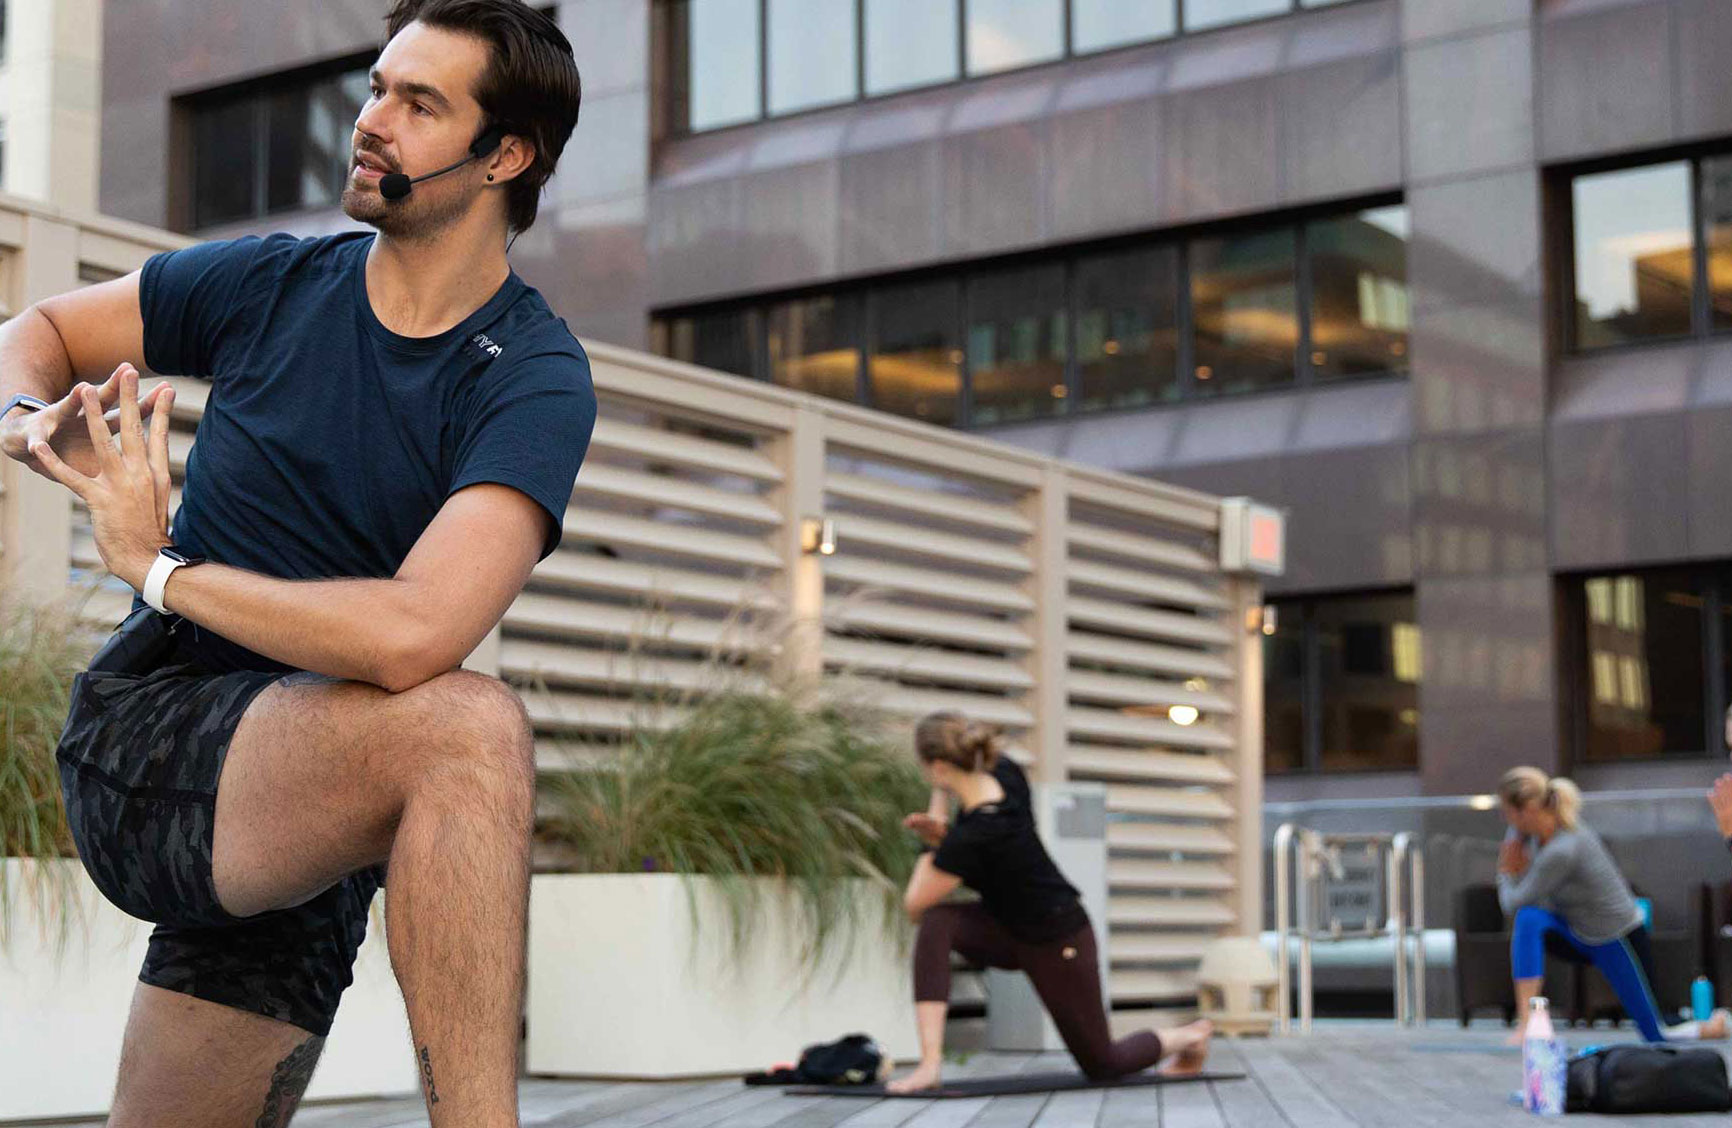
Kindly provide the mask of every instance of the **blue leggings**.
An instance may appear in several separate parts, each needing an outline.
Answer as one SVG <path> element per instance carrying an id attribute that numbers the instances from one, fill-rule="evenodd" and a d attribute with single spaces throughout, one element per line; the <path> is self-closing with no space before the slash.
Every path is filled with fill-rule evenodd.
<path id="1" fill-rule="evenodd" d="M 1518 980 L 1544 978 L 1547 933 L 1555 933 L 1604 974 L 1612 986 L 1626 1013 L 1637 1025 L 1647 1042 L 1665 1042 L 1659 1010 L 1640 954 L 1629 936 L 1603 944 L 1590 944 L 1577 937 L 1562 918 L 1546 910 L 1531 906 L 1522 908 L 1516 914 L 1512 930 L 1511 951 L 1513 977 Z"/>

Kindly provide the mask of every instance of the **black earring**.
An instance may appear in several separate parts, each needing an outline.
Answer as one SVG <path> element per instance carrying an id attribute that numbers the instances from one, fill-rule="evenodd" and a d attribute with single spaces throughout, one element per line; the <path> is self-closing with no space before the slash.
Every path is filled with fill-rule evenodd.
<path id="1" fill-rule="evenodd" d="M 493 182 L 495 178 L 493 174 L 488 174 L 486 178 L 488 182 Z"/>

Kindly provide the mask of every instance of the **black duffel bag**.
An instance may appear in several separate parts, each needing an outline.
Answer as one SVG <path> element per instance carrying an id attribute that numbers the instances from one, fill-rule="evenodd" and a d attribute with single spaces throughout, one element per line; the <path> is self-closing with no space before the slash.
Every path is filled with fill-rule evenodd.
<path id="1" fill-rule="evenodd" d="M 1566 1111 L 1611 1114 L 1732 1112 L 1732 1095 L 1725 1060 L 1717 1050 L 1687 1049 L 1672 1045 L 1615 1045 L 1579 1055 L 1568 1062 Z"/>

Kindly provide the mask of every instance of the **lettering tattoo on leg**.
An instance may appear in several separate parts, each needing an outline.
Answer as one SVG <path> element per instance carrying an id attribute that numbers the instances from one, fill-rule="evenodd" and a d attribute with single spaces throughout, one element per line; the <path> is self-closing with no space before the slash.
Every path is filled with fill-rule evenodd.
<path id="1" fill-rule="evenodd" d="M 419 1056 L 421 1070 L 426 1090 L 427 1102 L 430 1107 L 440 1102 L 436 1090 L 430 1056 L 430 1051 L 428 1045 L 422 1045 Z"/>
<path id="2" fill-rule="evenodd" d="M 293 1050 L 276 1065 L 263 1108 L 255 1123 L 255 1128 L 287 1128 L 310 1081 L 322 1050 L 324 1038 L 311 1037 Z"/>

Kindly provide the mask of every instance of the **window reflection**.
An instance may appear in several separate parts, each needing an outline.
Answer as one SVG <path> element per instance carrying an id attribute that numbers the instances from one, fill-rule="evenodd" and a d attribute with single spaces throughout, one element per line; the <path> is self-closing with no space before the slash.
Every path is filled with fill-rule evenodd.
<path id="1" fill-rule="evenodd" d="M 365 72 L 354 72 L 315 83 L 284 90 L 268 99 L 267 209 L 272 210 L 333 205 L 340 195 L 347 171 L 354 126 L 369 89 Z"/>
<path id="2" fill-rule="evenodd" d="M 675 15 L 685 21 L 684 33 L 675 33 L 674 44 L 684 49 L 684 57 L 674 71 L 684 79 L 685 119 L 689 129 L 697 131 L 754 119 L 760 115 L 760 33 L 758 0 L 684 0 Z"/>
<path id="3" fill-rule="evenodd" d="M 1063 5 L 1061 0 L 967 0 L 967 68 L 971 75 L 985 74 L 1059 58 L 1063 52 Z"/>
<path id="4" fill-rule="evenodd" d="M 1280 14 L 1291 10 L 1291 0 L 1185 0 L 1184 17 L 1186 30 L 1200 30 Z"/>
<path id="5" fill-rule="evenodd" d="M 1177 342 L 1178 254 L 1173 246 L 1093 256 L 1080 261 L 1076 271 L 1077 313 L 1076 345 L 1079 374 L 1078 410 L 1129 408 L 1170 401 L 1178 397 Z"/>
<path id="6" fill-rule="evenodd" d="M 1143 0 L 1137 3 L 1127 3 L 1123 0 L 1071 0 L 1072 49 L 1079 54 L 1172 36 L 1177 29 L 1177 0 Z"/>
<path id="7" fill-rule="evenodd" d="M 878 94 L 954 80 L 958 69 L 958 12 L 956 0 L 864 0 L 866 73 L 865 80 L 867 94 Z"/>
<path id="8" fill-rule="evenodd" d="M 1732 329 L 1732 157 L 1703 161 L 1701 168 L 1702 210 L 1705 231 L 1712 330 Z"/>
<path id="9" fill-rule="evenodd" d="M 1406 372 L 1409 319 L 1407 272 L 1408 215 L 1404 206 L 1368 210 L 1352 216 L 1312 223 L 1306 231 L 1311 285 L 1310 363 L 1317 380 Z"/>
<path id="10" fill-rule="evenodd" d="M 858 298 L 822 296 L 779 303 L 769 309 L 767 325 L 767 348 L 770 377 L 775 383 L 797 390 L 851 402 L 857 400 L 861 337 Z"/>
<path id="11" fill-rule="evenodd" d="M 255 193 L 261 173 L 258 160 L 259 116 L 256 102 L 249 98 L 203 107 L 194 111 L 194 224 L 201 227 L 251 216 L 255 213 Z"/>
<path id="12" fill-rule="evenodd" d="M 1276 630 L 1263 636 L 1265 711 L 1265 771 L 1272 774 L 1299 771 L 1305 766 L 1305 641 L 1304 604 L 1298 600 L 1273 604 Z"/>
<path id="13" fill-rule="evenodd" d="M 856 24 L 854 0 L 768 0 L 769 113 L 777 114 L 846 101 L 856 97 Z"/>
<path id="14" fill-rule="evenodd" d="M 759 315 L 753 310 L 718 311 L 673 318 L 668 323 L 668 353 L 675 359 L 747 377 L 755 376 L 760 369 L 757 363 Z"/>
<path id="15" fill-rule="evenodd" d="M 1065 380 L 1066 328 L 1063 266 L 1055 264 L 980 273 L 969 280 L 967 348 L 972 398 L 971 421 L 979 425 L 991 425 L 1052 414 L 1062 409 L 1068 391 Z"/>
<path id="16" fill-rule="evenodd" d="M 958 339 L 958 299 L 956 283 L 946 281 L 887 286 L 874 295 L 875 342 L 869 365 L 869 402 L 877 409 L 940 425 L 951 425 L 957 421 L 963 356 Z"/>
<path id="17" fill-rule="evenodd" d="M 1591 761 L 1646 759 L 1669 755 L 1702 755 L 1705 736 L 1705 601 L 1699 580 L 1687 573 L 1652 573 L 1591 577 L 1583 582 L 1584 697 L 1586 701 L 1586 758 Z"/>
<path id="18" fill-rule="evenodd" d="M 1418 685 L 1422 670 L 1420 640 L 1411 594 L 1318 600 L 1314 608 L 1317 638 L 1322 729 L 1320 763 L 1323 770 L 1338 771 L 1417 767 Z"/>
<path id="19" fill-rule="evenodd" d="M 1576 345 L 1589 348 L 1689 333 L 1694 274 L 1690 212 L 1690 163 L 1675 163 L 1580 177 L 1573 182 Z"/>
<path id="20" fill-rule="evenodd" d="M 1194 241 L 1191 246 L 1191 292 L 1194 326 L 1195 377 L 1200 395 L 1222 394 L 1280 386 L 1293 382 L 1297 332 L 1294 233 L 1284 230 Z"/>

